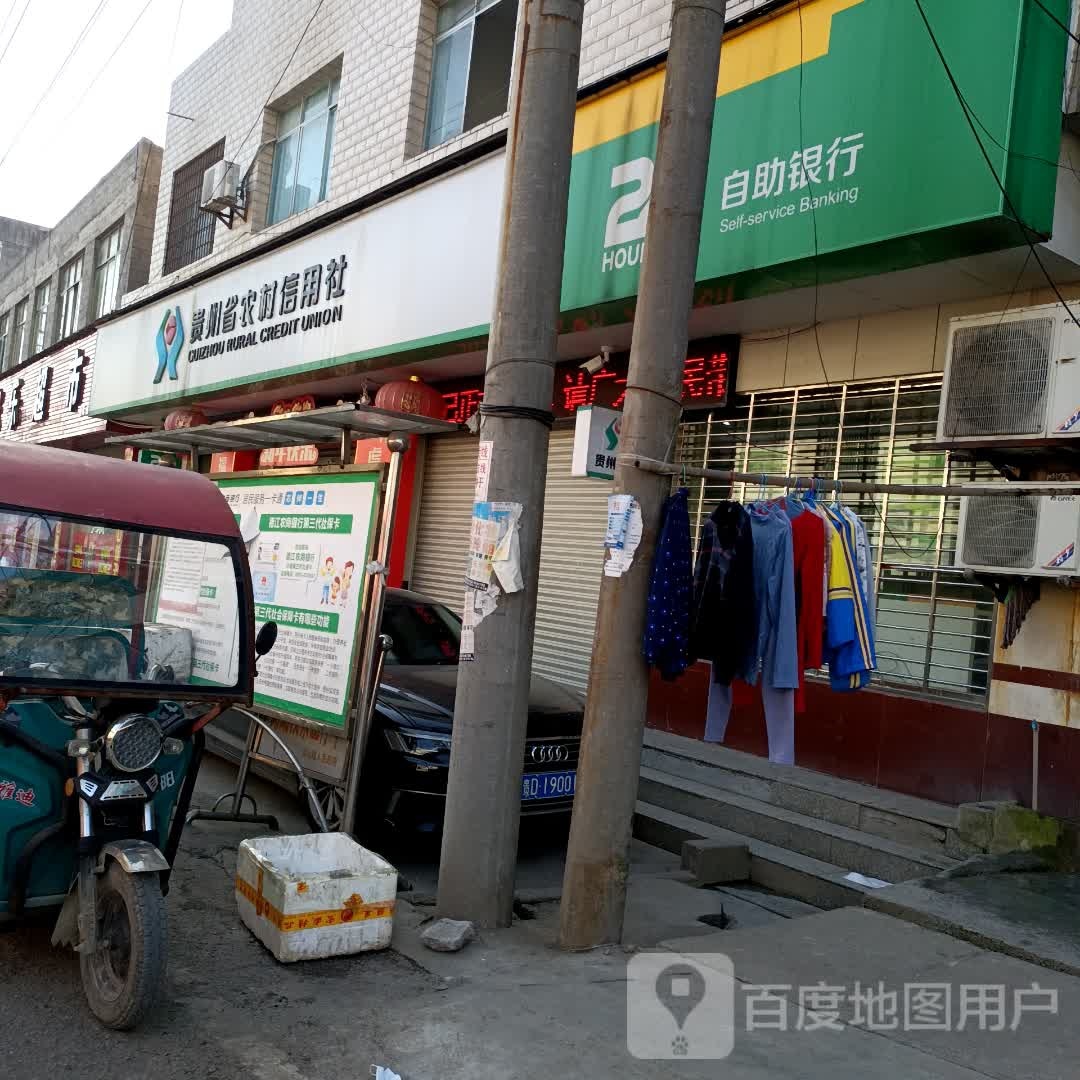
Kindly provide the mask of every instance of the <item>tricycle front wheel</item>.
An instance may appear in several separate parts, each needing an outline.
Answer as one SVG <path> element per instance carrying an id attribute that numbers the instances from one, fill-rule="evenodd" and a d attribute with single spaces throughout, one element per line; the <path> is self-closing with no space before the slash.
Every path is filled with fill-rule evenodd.
<path id="1" fill-rule="evenodd" d="M 92 953 L 80 953 L 80 968 L 85 995 L 92 1012 L 104 1025 L 117 1030 L 129 1030 L 138 1024 L 155 1003 L 164 982 L 167 950 L 167 930 L 165 904 L 157 874 L 129 874 L 113 861 L 97 884 L 98 946 Z"/>

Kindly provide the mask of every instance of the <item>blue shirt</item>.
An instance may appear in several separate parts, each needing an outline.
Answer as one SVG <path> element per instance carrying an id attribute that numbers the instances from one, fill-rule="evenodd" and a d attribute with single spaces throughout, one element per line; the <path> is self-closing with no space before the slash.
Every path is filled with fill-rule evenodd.
<path id="1" fill-rule="evenodd" d="M 751 506 L 750 515 L 754 545 L 754 584 L 757 613 L 756 669 L 760 669 L 765 685 L 774 689 L 797 689 L 799 685 L 793 545 L 790 521 L 784 511 L 777 504 L 759 503 Z"/>

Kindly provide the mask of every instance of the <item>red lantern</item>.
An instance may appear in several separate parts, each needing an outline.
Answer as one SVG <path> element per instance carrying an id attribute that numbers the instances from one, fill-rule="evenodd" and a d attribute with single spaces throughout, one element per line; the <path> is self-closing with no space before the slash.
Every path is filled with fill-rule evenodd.
<path id="1" fill-rule="evenodd" d="M 165 417 L 164 424 L 164 430 L 168 431 L 201 426 L 209 422 L 206 416 L 200 409 L 187 407 L 174 410 Z"/>
<path id="2" fill-rule="evenodd" d="M 384 384 L 377 392 L 374 403 L 376 408 L 439 419 L 444 419 L 446 406 L 443 396 L 438 390 L 424 382 L 419 376 L 414 375 L 405 380 L 400 380 Z"/>

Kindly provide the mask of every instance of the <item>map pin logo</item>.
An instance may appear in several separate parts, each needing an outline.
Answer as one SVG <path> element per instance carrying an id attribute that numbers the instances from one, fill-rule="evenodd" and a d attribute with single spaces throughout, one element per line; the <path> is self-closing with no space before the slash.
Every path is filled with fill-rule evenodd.
<path id="1" fill-rule="evenodd" d="M 672 964 L 662 970 L 656 979 L 655 990 L 657 997 L 674 1019 L 680 1031 L 691 1014 L 703 1000 L 706 990 L 706 982 L 699 970 L 686 964 Z"/>

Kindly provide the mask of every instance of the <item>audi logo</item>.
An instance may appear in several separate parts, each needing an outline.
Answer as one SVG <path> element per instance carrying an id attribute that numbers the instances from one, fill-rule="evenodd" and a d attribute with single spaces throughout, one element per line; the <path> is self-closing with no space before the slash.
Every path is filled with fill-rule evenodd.
<path id="1" fill-rule="evenodd" d="M 534 745 L 530 751 L 531 760 L 536 764 L 545 763 L 566 762 L 569 757 L 569 750 L 563 745 Z"/>

